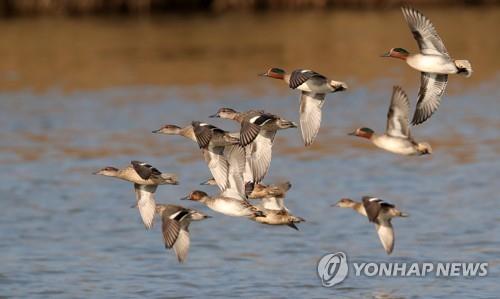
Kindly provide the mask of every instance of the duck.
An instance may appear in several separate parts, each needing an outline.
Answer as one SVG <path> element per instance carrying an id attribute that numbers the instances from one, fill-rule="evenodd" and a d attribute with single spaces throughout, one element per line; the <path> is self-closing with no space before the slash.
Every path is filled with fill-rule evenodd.
<path id="1" fill-rule="evenodd" d="M 264 213 L 256 207 L 248 202 L 244 197 L 234 192 L 234 189 L 228 189 L 216 196 L 209 196 L 205 191 L 195 190 L 188 195 L 180 199 L 183 200 L 189 200 L 202 203 L 214 211 L 228 216 L 253 218 L 266 217 Z"/>
<path id="2" fill-rule="evenodd" d="M 167 249 L 173 248 L 179 263 L 183 263 L 187 257 L 190 245 L 190 241 L 189 226 L 192 221 L 200 221 L 212 217 L 196 210 L 176 205 L 166 204 L 157 204 L 155 211 L 159 216 L 162 222 L 162 231 L 165 247 Z"/>
<path id="3" fill-rule="evenodd" d="M 291 73 L 287 73 L 284 69 L 273 67 L 268 70 L 264 73 L 258 75 L 262 76 L 282 80 L 292 89 L 297 89 L 301 91 L 300 102 L 300 125 L 302 137 L 305 146 L 310 146 L 314 141 L 319 131 L 322 118 L 322 109 L 325 100 L 326 94 L 348 90 L 347 84 L 343 82 L 331 80 L 324 76 L 314 71 L 306 69 L 299 69 L 295 70 Z"/>
<path id="4" fill-rule="evenodd" d="M 238 178 L 242 175 L 240 174 L 245 168 L 245 150 L 239 147 L 239 138 L 234 136 L 234 134 L 229 133 L 212 125 L 195 121 L 190 125 L 183 127 L 171 124 L 166 124 L 158 129 L 153 131 L 153 133 L 171 135 L 179 135 L 191 140 L 197 144 L 202 151 L 203 157 L 209 169 L 216 181 L 219 188 L 223 191 L 228 187 L 232 180 L 233 185 L 237 183 L 240 189 L 244 187 L 243 180 Z"/>
<path id="5" fill-rule="evenodd" d="M 408 119 L 410 107 L 409 100 L 406 94 L 402 88 L 398 86 L 394 86 L 387 117 L 386 133 L 380 135 L 376 134 L 372 129 L 365 127 L 359 128 L 348 134 L 350 135 L 368 139 L 376 146 L 387 151 L 397 154 L 410 156 L 411 155 L 423 155 L 432 154 L 432 148 L 428 142 L 416 142 L 410 134 L 409 123 Z"/>
<path id="6" fill-rule="evenodd" d="M 266 185 L 261 183 L 247 182 L 245 185 L 245 193 L 247 199 L 261 199 L 269 195 L 279 196 L 282 195 L 291 188 L 291 183 L 287 181 L 287 182 L 282 183 L 274 185 Z M 217 186 L 216 180 L 212 177 L 200 183 L 200 185 Z M 280 205 L 284 206 L 282 200 Z"/>
<path id="7" fill-rule="evenodd" d="M 257 183 L 262 181 L 269 169 L 272 156 L 272 148 L 275 136 L 278 130 L 281 130 L 298 127 L 295 123 L 282 118 L 276 115 L 265 112 L 261 110 L 251 110 L 244 112 L 239 112 L 231 108 L 223 107 L 218 110 L 215 114 L 209 117 L 214 118 L 231 119 L 241 124 L 240 134 L 240 146 L 247 147 L 246 152 L 250 159 L 250 167 L 252 171 L 253 181 Z"/>
<path id="8" fill-rule="evenodd" d="M 244 148 L 239 145 L 239 138 L 234 137 L 228 132 L 210 124 L 195 121 L 191 123 L 198 145 L 204 152 L 205 159 L 221 191 L 225 190 L 229 187 L 236 188 L 239 193 L 244 194 L 244 186 L 243 175 L 245 168 L 246 159 Z"/>
<path id="9" fill-rule="evenodd" d="M 417 125 L 422 123 L 432 116 L 439 106 L 447 84 L 449 74 L 458 74 L 466 77 L 470 77 L 472 73 L 472 68 L 471 63 L 467 60 L 454 60 L 449 54 L 442 40 L 430 20 L 419 11 L 408 6 L 402 6 L 402 13 L 418 45 L 420 52 L 411 54 L 405 48 L 392 48 L 381 57 L 390 57 L 404 60 L 411 67 L 421 72 L 421 84 L 418 96 L 418 100 L 412 121 L 412 125 Z"/>
<path id="10" fill-rule="evenodd" d="M 252 218 L 252 220 L 263 224 L 272 225 L 285 225 L 299 231 L 299 229 L 295 224 L 306 221 L 303 218 L 293 215 L 285 205 L 284 203 L 284 199 L 287 192 L 291 187 L 291 183 L 289 181 L 273 185 L 254 184 L 253 189 L 250 193 L 249 198 L 258 199 L 262 202 L 257 207 L 265 213 L 265 217 Z"/>
<path id="11" fill-rule="evenodd" d="M 393 252 L 395 240 L 394 230 L 391 221 L 395 217 L 408 217 L 408 214 L 400 211 L 393 205 L 384 201 L 379 198 L 371 196 L 364 196 L 361 203 L 348 198 L 344 198 L 338 201 L 334 206 L 342 208 L 350 208 L 362 215 L 368 217 L 369 222 L 375 223 L 376 230 L 382 245 L 387 254 L 389 255 Z"/>
<path id="12" fill-rule="evenodd" d="M 161 172 L 156 168 L 147 163 L 134 160 L 127 167 L 120 169 L 111 166 L 105 167 L 93 173 L 95 174 L 110 177 L 114 177 L 123 180 L 134 183 L 134 187 L 136 195 L 136 205 L 146 229 L 151 229 L 153 226 L 156 204 L 154 195 L 158 185 L 163 185 L 167 184 L 172 185 L 177 185 L 178 183 L 177 175 Z"/>

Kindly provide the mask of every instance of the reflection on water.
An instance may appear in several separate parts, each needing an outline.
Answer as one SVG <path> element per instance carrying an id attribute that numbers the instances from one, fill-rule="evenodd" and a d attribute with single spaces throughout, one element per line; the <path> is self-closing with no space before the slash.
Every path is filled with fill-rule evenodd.
<path id="1" fill-rule="evenodd" d="M 441 107 L 431 120 L 412 130 L 417 139 L 430 142 L 435 152 L 432 156 L 405 158 L 378 151 L 365 141 L 345 135 L 362 124 L 383 131 L 392 84 L 402 84 L 415 102 L 419 82 L 418 74 L 398 62 L 379 59 L 376 54 L 393 46 L 416 47 L 398 12 L 359 13 L 349 12 L 305 14 L 302 19 L 293 14 L 233 15 L 213 19 L 202 17 L 192 20 L 18 20 L 0 23 L 2 33 L 0 95 L 0 193 L 4 194 L 0 216 L 0 297 L 96 297 L 198 297 L 201 289 L 206 297 L 251 296 L 280 298 L 291 297 L 401 298 L 432 297 L 497 297 L 500 259 L 499 204 L 495 183 L 500 175 L 498 57 L 498 39 L 493 39 L 498 9 L 483 11 L 446 10 L 448 19 L 438 18 L 444 11 L 430 9 L 429 13 L 454 56 L 470 59 L 476 71 L 471 78 L 453 77 Z M 292 120 L 298 119 L 298 95 L 276 81 L 257 78 L 255 74 L 273 64 L 289 67 L 308 66 L 347 81 L 353 89 L 327 98 L 321 131 L 314 146 L 305 150 L 297 130 L 279 132 L 268 182 L 291 179 L 293 186 L 286 201 L 292 211 L 306 219 L 298 232 L 282 227 L 269 227 L 216 214 L 195 203 L 182 203 L 216 217 L 191 226 L 192 246 L 186 265 L 178 265 L 174 254 L 164 250 L 159 226 L 146 233 L 135 210 L 129 208 L 135 198 L 130 184 L 89 175 L 93 171 L 106 165 L 123 166 L 133 159 L 146 160 L 162 170 L 179 173 L 181 185 L 158 188 L 157 201 L 180 204 L 179 200 L 210 175 L 194 143 L 177 136 L 162 136 L 149 133 L 164 123 L 185 124 L 193 120 L 205 120 L 222 105 L 239 109 L 262 108 Z M 343 250 L 351 259 L 369 261 L 489 261 L 490 276 L 480 279 L 447 279 L 423 278 L 393 279 L 350 277 L 333 289 L 322 288 L 316 273 L 316 262 L 323 254 Z M 358 198 L 366 194 L 378 195 L 408 211 L 412 217 L 394 220 L 397 238 L 393 256 L 385 256 L 371 224 L 350 212 L 328 207 L 342 197 Z M 235 131 L 235 123 L 214 119 L 214 124 Z M 455 32 L 458 23 L 463 30 Z"/>

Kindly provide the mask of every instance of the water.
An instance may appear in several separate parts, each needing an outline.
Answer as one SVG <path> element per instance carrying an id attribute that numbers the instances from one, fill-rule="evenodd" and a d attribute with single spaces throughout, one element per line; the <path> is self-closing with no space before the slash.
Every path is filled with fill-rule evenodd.
<path id="1" fill-rule="evenodd" d="M 487 10 L 451 10 L 449 19 L 439 19 L 435 22 L 451 53 L 470 59 L 476 71 L 472 78 L 452 77 L 440 110 L 426 123 L 412 130 L 416 139 L 431 142 L 435 153 L 431 156 L 404 158 L 374 149 L 366 141 L 345 135 L 358 126 L 369 126 L 377 131 L 383 130 L 392 84 L 402 84 L 414 103 L 418 89 L 418 74 L 395 61 L 373 59 L 399 40 L 413 50 L 415 46 L 405 27 L 395 28 L 395 37 L 383 29 L 383 20 L 402 21 L 398 12 L 306 14 L 305 20 L 293 18 L 293 14 L 224 17 L 166 21 L 122 20 L 20 20 L 2 23 L 0 27 L 13 46 L 3 51 L 0 103 L 0 191 L 4 194 L 0 214 L 0 297 L 47 298 L 121 298 L 130 297 L 173 298 L 241 296 L 279 298 L 291 297 L 402 298 L 497 297 L 500 259 L 499 204 L 495 183 L 500 176 L 499 107 L 498 39 L 489 36 L 482 49 L 477 44 L 496 29 L 492 26 L 500 11 L 496 8 Z M 268 182 L 289 180 L 294 184 L 286 199 L 289 209 L 306 220 L 298 232 L 286 227 L 273 227 L 219 215 L 198 204 L 177 200 L 195 188 L 214 193 L 215 189 L 198 185 L 210 175 L 195 145 L 181 137 L 150 134 L 164 123 L 186 124 L 193 120 L 205 120 L 222 105 L 241 109 L 262 108 L 297 121 L 298 96 L 279 82 L 255 77 L 273 63 L 291 68 L 302 63 L 312 68 L 350 83 L 351 91 L 328 97 L 319 136 L 312 148 L 304 149 L 297 130 L 279 132 Z M 164 249 L 159 225 L 146 232 L 135 209 L 129 208 L 135 201 L 131 184 L 90 174 L 103 166 L 125 166 L 131 159 L 145 160 L 165 171 L 179 173 L 181 185 L 160 187 L 157 193 L 157 202 L 181 204 L 201 210 L 215 217 L 191 225 L 191 248 L 187 263 L 179 265 L 173 253 Z M 349 277 L 340 285 L 329 289 L 321 287 L 315 267 L 322 254 L 344 250 L 352 261 L 485 261 L 490 264 L 487 278 L 381 278 Z M 343 196 L 359 199 L 364 194 L 376 195 L 398 206 L 412 216 L 395 220 L 396 244 L 392 256 L 386 256 L 371 225 L 357 214 L 329 206 Z M 322 59 L 323 55 L 303 55 L 308 48 L 288 32 L 296 20 L 303 35 L 313 28 L 313 21 L 343 33 L 333 40 L 325 40 L 313 33 L 309 38 L 339 59 Z M 38 46 L 54 61 L 34 50 L 33 37 L 41 39 L 53 29 L 52 42 Z M 371 24 L 366 30 L 377 34 L 357 38 L 364 26 L 354 23 L 351 29 L 346 28 L 356 16 Z M 203 33 L 226 27 L 228 37 L 199 38 Z M 451 20 L 460 20 L 465 28 L 482 34 L 462 35 Z M 227 42 L 246 27 L 249 31 L 239 45 Z M 214 124 L 234 131 L 235 124 L 213 119 Z M 168 44 L 172 56 L 151 55 Z M 131 37 L 144 36 L 145 43 L 125 39 L 127 32 Z M 429 16 L 435 18 L 445 12 L 430 9 Z M 194 44 L 195 51 L 185 54 L 186 44 Z M 170 32 L 165 41 L 158 41 L 162 31 Z M 281 46 L 285 39 L 298 48 Z M 67 40 L 77 40 L 83 48 L 73 45 Z M 182 36 L 183 30 L 193 35 Z M 110 48 L 115 54 L 106 56 Z"/>

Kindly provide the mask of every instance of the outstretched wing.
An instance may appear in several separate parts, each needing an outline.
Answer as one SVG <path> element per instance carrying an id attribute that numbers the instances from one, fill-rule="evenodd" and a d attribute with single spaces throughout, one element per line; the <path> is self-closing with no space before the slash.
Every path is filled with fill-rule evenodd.
<path id="1" fill-rule="evenodd" d="M 405 19 L 422 53 L 425 54 L 444 55 L 450 57 L 442 41 L 430 20 L 417 10 L 410 7 L 402 7 L 402 11 Z"/>
<path id="2" fill-rule="evenodd" d="M 208 148 L 210 142 L 216 131 L 224 133 L 224 131 L 212 125 L 204 123 L 198 122 L 192 122 L 193 130 L 199 147 L 204 149 Z"/>
<path id="3" fill-rule="evenodd" d="M 242 123 L 240 134 L 240 143 L 242 146 L 246 146 L 254 140 L 260 132 L 261 128 L 269 122 L 275 120 L 277 117 L 274 115 L 268 113 L 264 113 L 255 116 Z"/>
<path id="4" fill-rule="evenodd" d="M 372 222 L 378 223 L 378 217 L 380 212 L 382 208 L 392 208 L 395 206 L 393 205 L 388 203 L 378 198 L 368 196 L 364 196 L 362 199 L 363 205 L 367 214 L 369 221 Z"/>
<path id="5" fill-rule="evenodd" d="M 263 131 L 262 133 L 257 136 L 253 144 L 252 151 L 251 160 L 250 167 L 251 165 L 254 181 L 256 183 L 261 182 L 267 173 L 270 166 L 272 155 L 272 147 L 274 136 L 276 132 Z"/>
<path id="6" fill-rule="evenodd" d="M 144 162 L 133 160 L 135 161 L 131 161 L 131 163 L 134 169 L 137 173 L 142 179 L 147 180 L 153 175 L 157 176 L 161 176 L 161 172 L 157 169 L 152 166 L 151 165 Z"/>
<path id="7" fill-rule="evenodd" d="M 391 254 L 393 250 L 394 246 L 394 231 L 392 225 L 390 221 L 385 221 L 380 224 L 375 224 L 377 233 L 382 244 L 387 254 Z"/>
<path id="8" fill-rule="evenodd" d="M 157 188 L 157 185 L 146 185 L 134 184 L 134 188 L 136 193 L 137 206 L 142 219 L 146 229 L 152 228 L 153 224 L 156 207 L 155 199 L 154 198 L 154 194 Z"/>
<path id="9" fill-rule="evenodd" d="M 311 70 L 298 69 L 293 71 L 290 76 L 289 86 L 290 88 L 295 89 L 311 78 L 316 77 L 321 78 L 326 80 L 326 77 L 318 73 Z"/>
<path id="10" fill-rule="evenodd" d="M 410 103 L 408 98 L 405 92 L 398 86 L 393 87 L 393 92 L 388 112 L 387 119 L 386 134 L 390 136 L 396 137 L 407 138 L 409 137 L 409 117 Z"/>
<path id="11" fill-rule="evenodd" d="M 183 263 L 186 259 L 188 254 L 190 243 L 190 237 L 189 232 L 187 227 L 183 228 L 181 228 L 178 234 L 177 239 L 174 244 L 173 247 L 179 262 Z"/>
<path id="12" fill-rule="evenodd" d="M 413 125 L 417 125 L 422 123 L 428 119 L 438 108 L 440 104 L 441 98 L 444 94 L 448 79 L 448 74 L 421 73 L 421 85 L 418 97 L 419 97 L 416 108 L 413 118 L 412 123 Z"/>
<path id="13" fill-rule="evenodd" d="M 229 166 L 227 160 L 223 157 L 224 147 L 211 147 L 208 149 L 203 150 L 203 155 L 206 162 L 210 171 L 216 182 L 220 190 L 225 190 L 228 186 L 228 174 Z"/>
<path id="14" fill-rule="evenodd" d="M 300 102 L 300 121 L 302 136 L 305 145 L 308 146 L 313 142 L 319 131 L 322 115 L 322 107 L 324 103 L 325 94 L 317 94 L 309 92 L 302 92 Z"/>
<path id="15" fill-rule="evenodd" d="M 165 247 L 168 248 L 172 248 L 176 242 L 178 238 L 179 233 L 180 229 L 180 224 L 179 222 L 175 220 L 170 218 L 171 215 L 166 214 L 168 213 L 163 213 L 162 218 L 162 231 L 164 239 Z"/>
<path id="16" fill-rule="evenodd" d="M 241 194 L 245 195 L 245 184 L 243 175 L 245 170 L 246 160 L 245 153 L 245 149 L 238 145 L 233 145 L 231 146 L 226 146 L 224 149 L 224 157 L 228 164 L 228 183 L 230 188 L 234 188 Z"/>

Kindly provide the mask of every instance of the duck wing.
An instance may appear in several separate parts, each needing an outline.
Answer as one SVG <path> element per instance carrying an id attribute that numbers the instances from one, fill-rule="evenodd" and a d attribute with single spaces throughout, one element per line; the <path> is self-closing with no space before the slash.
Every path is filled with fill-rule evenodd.
<path id="1" fill-rule="evenodd" d="M 437 33 L 437 32 L 430 20 L 426 17 L 419 11 L 410 7 L 405 6 L 401 8 L 405 19 L 420 49 L 423 54 L 436 55 L 444 55 L 449 57 L 448 51 L 447 51 L 442 40 Z"/>
<path id="2" fill-rule="evenodd" d="M 133 160 L 135 161 L 131 161 L 131 164 L 136 172 L 142 179 L 147 180 L 151 178 L 151 176 L 161 176 L 162 173 L 157 169 L 152 166 L 151 165 L 144 162 Z"/>
<path id="3" fill-rule="evenodd" d="M 418 100 L 415 112 L 412 121 L 412 125 L 417 125 L 422 123 L 428 119 L 438 108 L 440 104 L 441 98 L 443 96 L 448 80 L 448 74 L 441 74 L 427 73 L 421 72 L 421 85 L 418 96 Z"/>
<path id="4" fill-rule="evenodd" d="M 162 231 L 164 239 L 165 248 L 169 249 L 173 247 L 178 237 L 180 229 L 180 225 L 179 221 L 176 220 L 171 218 L 172 215 L 168 215 L 170 214 L 164 212 L 162 216 Z"/>
<path id="5" fill-rule="evenodd" d="M 245 149 L 238 145 L 234 145 L 230 146 L 226 146 L 224 149 L 224 157 L 228 164 L 228 181 L 230 188 L 234 188 L 241 194 L 245 194 L 245 184 L 243 175 L 245 171 L 246 161 Z"/>
<path id="6" fill-rule="evenodd" d="M 187 257 L 190 245 L 190 236 L 189 231 L 187 225 L 185 228 L 181 228 L 179 231 L 177 238 L 174 244 L 173 243 L 173 248 L 176 254 L 178 261 L 181 263 L 185 261 Z"/>
<path id="7" fill-rule="evenodd" d="M 253 147 L 253 143 L 248 144 L 245 148 L 244 146 L 245 154 L 245 169 L 243 175 L 243 177 L 245 184 L 249 182 L 253 182 L 254 180 L 253 174 L 251 166 L 252 155 Z"/>
<path id="8" fill-rule="evenodd" d="M 220 190 L 225 190 L 228 186 L 228 172 L 229 166 L 227 161 L 224 157 L 224 147 L 215 147 L 209 146 L 209 149 L 203 149 L 203 155 L 208 167 Z"/>
<path id="9" fill-rule="evenodd" d="M 203 123 L 195 121 L 196 122 L 192 122 L 193 130 L 199 147 L 204 149 L 208 148 L 209 144 L 214 136 L 226 133 L 225 131 L 215 126 L 205 123 Z"/>
<path id="10" fill-rule="evenodd" d="M 407 138 L 410 136 L 409 127 L 409 119 L 410 103 L 408 98 L 405 92 L 398 86 L 393 87 L 393 92 L 388 112 L 387 119 L 386 134 L 393 137 Z"/>
<path id="11" fill-rule="evenodd" d="M 276 131 L 262 131 L 255 139 L 253 146 L 253 150 L 250 163 L 252 170 L 254 181 L 256 183 L 261 182 L 267 173 L 270 166 L 272 155 L 272 149 L 273 141 Z"/>
<path id="12" fill-rule="evenodd" d="M 387 254 L 391 254 L 393 250 L 395 237 L 394 236 L 394 231 L 391 223 L 389 219 L 380 223 L 375 224 L 377 233 L 382 244 Z"/>
<path id="13" fill-rule="evenodd" d="M 262 127 L 270 121 L 276 120 L 277 116 L 267 113 L 263 113 L 252 117 L 247 120 L 243 121 L 241 125 L 240 136 L 240 146 L 246 146 L 252 142 L 257 136 L 260 132 Z"/>
<path id="14" fill-rule="evenodd" d="M 295 89 L 310 79 L 314 77 L 319 78 L 326 80 L 326 77 L 314 71 L 310 70 L 300 69 L 298 69 L 293 71 L 290 75 L 289 86 L 290 88 Z"/>
<path id="15" fill-rule="evenodd" d="M 381 210 L 384 208 L 392 208 L 395 206 L 393 205 L 388 203 L 379 198 L 367 196 L 363 196 L 362 201 L 363 205 L 367 214 L 367 216 L 370 222 L 378 223 L 378 219 L 377 219 L 379 215 Z"/>
<path id="16" fill-rule="evenodd" d="M 153 225 L 154 218 L 156 207 L 155 199 L 154 198 L 154 194 L 157 188 L 157 185 L 146 185 L 134 184 L 135 193 L 136 193 L 137 206 L 143 222 L 146 228 L 147 229 L 151 229 Z"/>
<path id="17" fill-rule="evenodd" d="M 302 138 L 306 146 L 312 144 L 318 133 L 320 127 L 322 115 L 322 107 L 324 103 L 325 98 L 325 94 L 317 94 L 309 92 L 302 92 L 300 100 L 300 125 L 302 134 Z"/>

